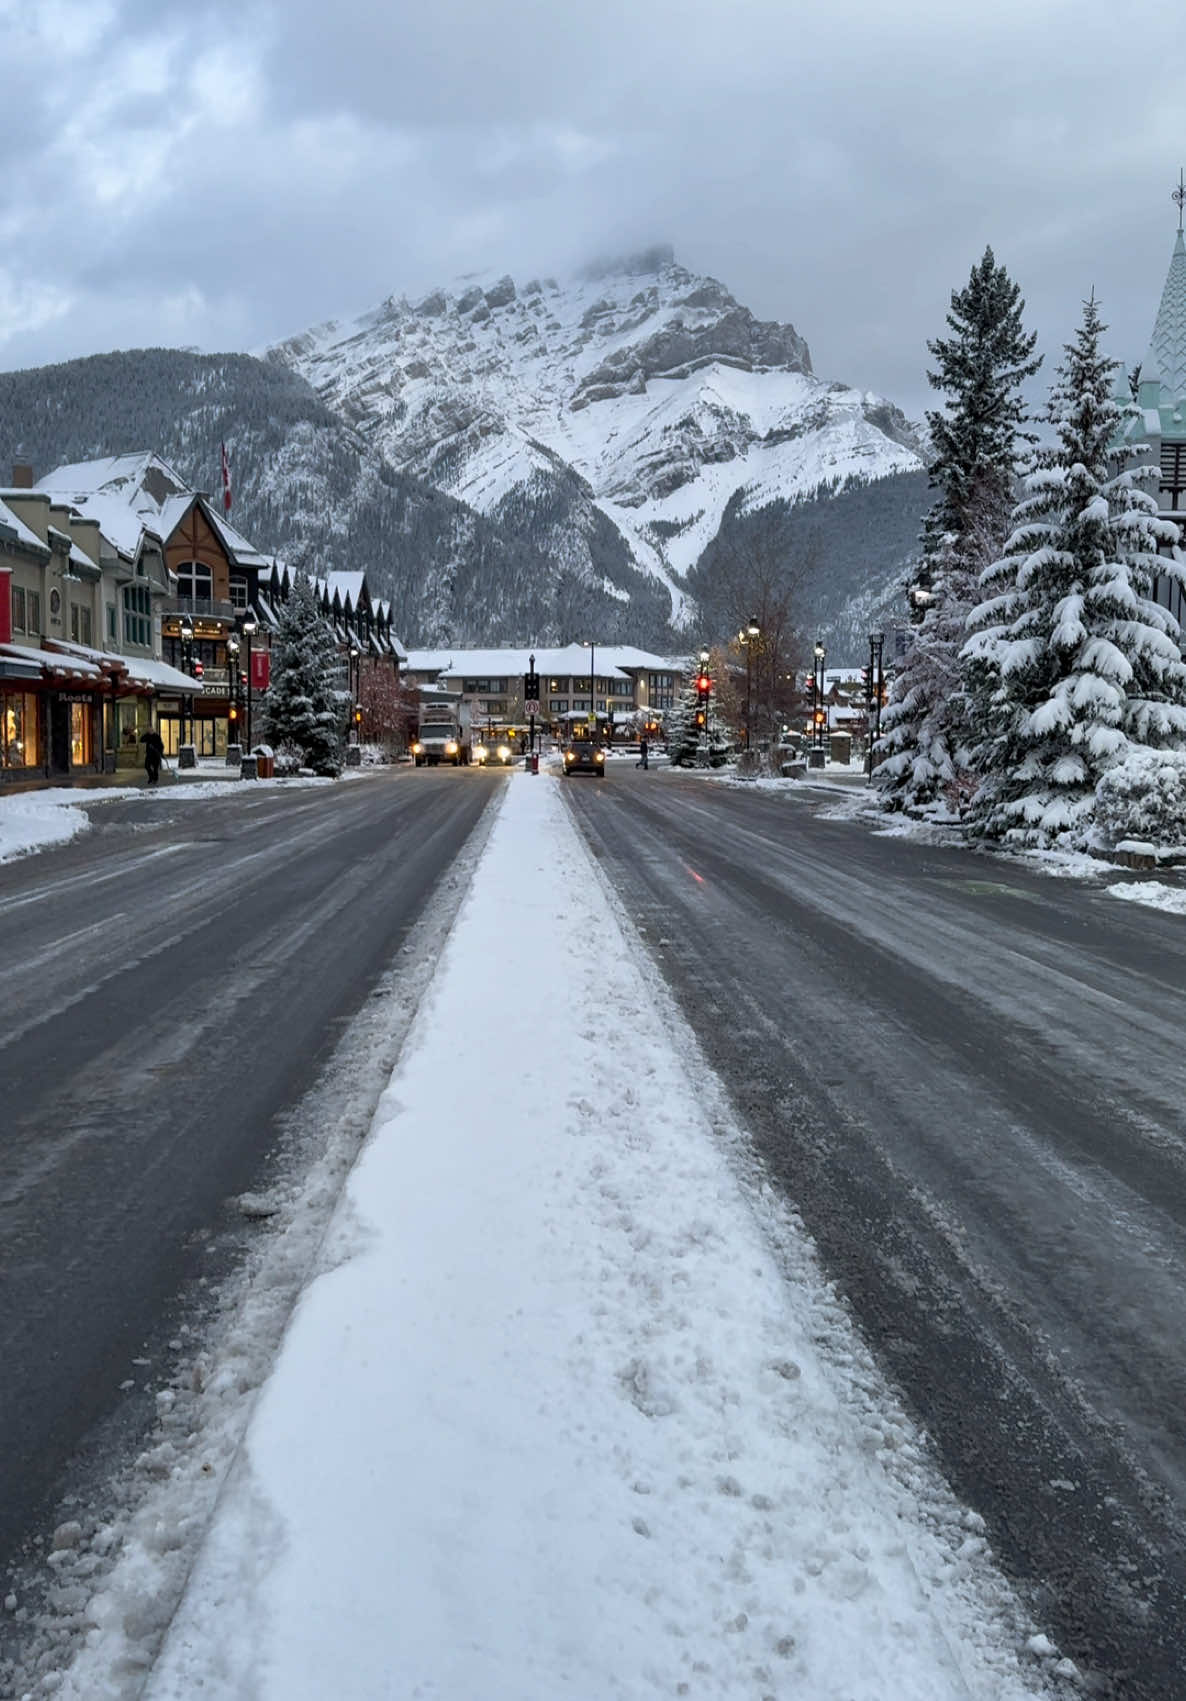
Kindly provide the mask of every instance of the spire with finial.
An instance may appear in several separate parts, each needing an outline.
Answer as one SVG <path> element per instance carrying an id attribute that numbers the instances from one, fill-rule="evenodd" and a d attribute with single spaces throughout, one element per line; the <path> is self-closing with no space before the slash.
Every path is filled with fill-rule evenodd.
<path id="1" fill-rule="evenodd" d="M 1186 207 L 1186 173 L 1180 169 L 1178 186 L 1172 191 L 1172 198 L 1178 209 L 1178 228 L 1174 247 L 1148 351 L 1141 370 L 1141 406 L 1173 405 L 1186 397 L 1186 237 L 1183 230 L 1183 214 Z"/>

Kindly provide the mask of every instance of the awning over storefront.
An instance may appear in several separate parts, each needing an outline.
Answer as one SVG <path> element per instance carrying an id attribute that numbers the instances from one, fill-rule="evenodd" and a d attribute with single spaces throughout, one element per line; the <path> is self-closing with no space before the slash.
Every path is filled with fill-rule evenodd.
<path id="1" fill-rule="evenodd" d="M 0 644 L 0 679 L 40 680 L 45 676 L 40 652 L 21 646 L 10 644 Z"/>
<path id="2" fill-rule="evenodd" d="M 116 689 L 138 690 L 159 695 L 194 696 L 203 694 L 203 683 L 154 658 L 128 657 L 63 640 L 48 640 L 46 649 L 27 652 L 57 670 L 69 664 L 92 668 L 99 676 L 113 681 Z"/>
<path id="3" fill-rule="evenodd" d="M 102 685 L 104 678 L 103 669 L 96 663 L 81 655 L 55 653 L 47 650 L 12 644 L 2 644 L 0 648 L 0 676 L 63 683 Z"/>
<path id="4" fill-rule="evenodd" d="M 127 669 L 129 685 L 137 685 L 154 691 L 159 695 L 201 695 L 204 690 L 203 681 L 194 679 L 164 662 L 145 658 L 119 658 Z"/>

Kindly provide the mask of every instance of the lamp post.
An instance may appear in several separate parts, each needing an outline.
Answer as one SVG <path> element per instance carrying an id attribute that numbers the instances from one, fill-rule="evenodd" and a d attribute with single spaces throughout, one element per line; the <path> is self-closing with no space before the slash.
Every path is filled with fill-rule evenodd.
<path id="1" fill-rule="evenodd" d="M 754 644 L 760 636 L 760 629 L 756 617 L 751 617 L 747 627 L 739 633 L 739 641 L 745 645 L 747 663 L 746 686 L 746 718 L 744 747 L 748 752 L 751 746 L 752 675 L 752 652 Z"/>
<path id="2" fill-rule="evenodd" d="M 880 716 L 883 687 L 883 667 L 884 633 L 878 632 L 869 634 L 870 651 L 868 677 L 868 772 L 871 778 L 873 767 L 873 756 L 874 748 L 880 737 Z"/>
<path id="3" fill-rule="evenodd" d="M 180 621 L 179 630 L 182 649 L 182 672 L 192 676 L 192 648 L 195 628 L 187 614 Z M 193 711 L 192 696 L 188 693 L 182 698 L 181 719 L 181 737 L 179 743 L 183 745 L 188 742 L 186 737 L 187 723 L 192 738 Z"/>
<path id="4" fill-rule="evenodd" d="M 356 744 L 360 744 L 360 717 L 359 706 L 360 684 L 360 649 L 357 643 L 352 642 L 349 648 L 349 686 L 351 702 L 352 741 Z"/>
<path id="5" fill-rule="evenodd" d="M 590 713 L 595 729 L 596 721 L 595 694 L 595 640 L 582 640 L 582 646 L 590 648 Z"/>
<path id="6" fill-rule="evenodd" d="M 529 655 L 529 671 L 525 684 L 525 704 L 538 706 L 538 686 L 535 668 L 535 656 L 534 652 Z M 529 758 L 534 758 L 536 748 L 535 741 L 536 737 L 537 713 L 529 708 L 528 716 L 529 722 Z"/>
<path id="7" fill-rule="evenodd" d="M 229 693 L 230 699 L 230 718 L 233 723 L 234 738 L 228 737 L 228 760 L 230 757 L 232 748 L 239 749 L 241 684 L 239 667 L 240 641 L 236 634 L 232 632 L 226 636 L 225 646 L 227 659 Z"/>
<path id="8" fill-rule="evenodd" d="M 824 668 L 826 652 L 822 639 L 817 639 L 814 648 L 814 664 L 815 696 L 813 748 L 820 753 L 821 760 L 818 765 L 822 765 L 825 748 L 825 730 L 827 718 L 827 711 L 824 701 Z"/>
<path id="9" fill-rule="evenodd" d="M 252 637 L 258 629 L 258 622 L 249 610 L 241 620 L 240 626 L 246 646 L 247 698 L 246 732 L 247 736 L 247 749 L 250 754 L 252 747 L 252 721 L 253 699 L 252 664 Z"/>

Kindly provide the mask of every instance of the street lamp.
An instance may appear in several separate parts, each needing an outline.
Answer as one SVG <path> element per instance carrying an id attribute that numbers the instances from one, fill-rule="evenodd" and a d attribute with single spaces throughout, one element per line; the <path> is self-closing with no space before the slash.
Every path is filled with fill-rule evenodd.
<path id="1" fill-rule="evenodd" d="M 760 629 L 756 617 L 751 617 L 748 626 L 739 633 L 739 641 L 745 646 L 747 662 L 746 693 L 746 719 L 744 748 L 749 751 L 751 744 L 752 663 L 752 650 L 754 644 L 760 636 Z"/>
<path id="2" fill-rule="evenodd" d="M 867 723 L 868 755 L 867 771 L 871 778 L 873 768 L 873 756 L 874 748 L 880 737 L 880 718 L 883 687 L 883 671 L 884 633 L 878 632 L 869 634 L 870 651 L 868 676 Z"/>
<path id="3" fill-rule="evenodd" d="M 596 723 L 595 692 L 595 640 L 582 640 L 582 647 L 590 648 L 590 702 L 589 707 L 595 729 Z"/>
<path id="4" fill-rule="evenodd" d="M 231 702 L 231 718 L 234 724 L 234 739 L 228 738 L 228 746 L 239 746 L 240 727 L 239 716 L 241 693 L 241 678 L 238 664 L 240 652 L 240 640 L 233 632 L 227 635 L 225 643 Z"/>
<path id="5" fill-rule="evenodd" d="M 252 721 L 253 699 L 252 664 L 252 637 L 258 629 L 258 622 L 249 610 L 243 617 L 240 623 L 240 628 L 246 644 L 247 702 L 246 734 L 248 754 L 252 749 Z"/>
<path id="6" fill-rule="evenodd" d="M 351 643 L 348 654 L 349 658 L 349 686 L 351 701 L 351 715 L 353 734 L 353 739 L 356 744 L 360 742 L 359 696 L 360 692 L 360 650 L 357 643 Z"/>
<path id="7" fill-rule="evenodd" d="M 194 634 L 194 627 L 189 617 L 186 615 L 181 618 L 179 629 L 182 651 L 182 671 L 192 676 L 192 649 Z M 193 710 L 192 695 L 187 693 L 182 700 L 181 723 L 181 744 L 187 743 L 186 734 L 187 713 L 189 730 L 192 739 L 193 721 Z"/>
<path id="8" fill-rule="evenodd" d="M 814 648 L 815 707 L 814 712 L 813 747 L 820 753 L 821 765 L 825 748 L 825 739 L 824 734 L 827 717 L 827 711 L 824 705 L 824 668 L 826 652 L 822 639 L 817 639 Z"/>

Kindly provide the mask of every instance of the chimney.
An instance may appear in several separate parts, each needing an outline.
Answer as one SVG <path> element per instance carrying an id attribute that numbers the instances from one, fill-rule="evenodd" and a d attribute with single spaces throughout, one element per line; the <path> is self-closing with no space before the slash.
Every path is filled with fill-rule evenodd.
<path id="1" fill-rule="evenodd" d="M 12 471 L 12 487 L 16 489 L 32 490 L 34 481 L 32 464 L 23 447 L 18 446 L 15 452 Z"/>

